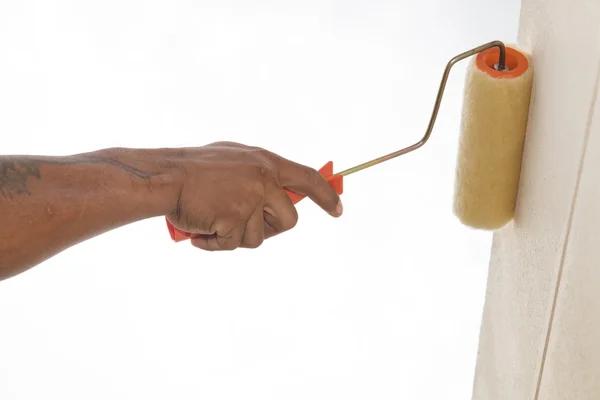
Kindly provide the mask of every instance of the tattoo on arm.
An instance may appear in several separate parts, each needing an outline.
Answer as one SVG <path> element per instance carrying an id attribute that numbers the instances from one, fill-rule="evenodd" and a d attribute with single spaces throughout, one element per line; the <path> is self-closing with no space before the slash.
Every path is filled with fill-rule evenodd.
<path id="1" fill-rule="evenodd" d="M 50 159 L 45 159 L 30 157 L 0 159 L 0 195 L 6 199 L 10 199 L 20 196 L 27 196 L 31 195 L 28 183 L 30 179 L 41 179 L 41 175 L 40 170 L 42 165 L 63 165 L 106 164 L 118 168 L 140 179 L 148 179 L 155 175 L 154 173 L 148 173 L 109 157 L 87 156 L 83 156 L 75 159 L 63 161 Z"/>
<path id="2" fill-rule="evenodd" d="M 5 198 L 11 198 L 22 195 L 30 195 L 29 189 L 27 183 L 29 178 L 40 179 L 40 172 L 39 163 L 34 161 L 12 160 L 0 161 L 0 194 Z"/>

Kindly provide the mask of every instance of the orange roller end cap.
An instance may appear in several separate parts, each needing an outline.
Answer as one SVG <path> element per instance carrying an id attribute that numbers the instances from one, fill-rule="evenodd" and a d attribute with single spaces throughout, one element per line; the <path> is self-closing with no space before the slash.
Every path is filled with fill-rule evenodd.
<path id="1" fill-rule="evenodd" d="M 497 71 L 494 67 L 499 61 L 500 50 L 496 47 L 483 51 L 476 56 L 476 65 L 478 69 L 492 77 L 497 78 L 515 78 L 520 76 L 528 70 L 529 64 L 527 57 L 525 55 L 513 48 L 506 46 L 506 56 L 505 63 L 509 70 L 510 71 Z"/>

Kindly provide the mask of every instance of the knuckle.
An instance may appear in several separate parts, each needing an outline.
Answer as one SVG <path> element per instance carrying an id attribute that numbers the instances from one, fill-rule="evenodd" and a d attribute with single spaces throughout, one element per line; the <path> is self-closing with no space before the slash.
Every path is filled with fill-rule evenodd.
<path id="1" fill-rule="evenodd" d="M 274 170 L 273 165 L 273 158 L 272 154 L 268 151 L 263 149 L 254 149 L 249 151 L 249 152 L 257 170 L 261 172 L 261 176 L 267 176 L 272 175 Z"/>
<path id="2" fill-rule="evenodd" d="M 253 151 L 255 151 L 261 158 L 266 159 L 272 158 L 274 154 L 270 151 L 264 148 L 254 146 L 256 147 L 252 147 Z"/>
<path id="3" fill-rule="evenodd" d="M 247 216 L 252 208 L 253 196 L 249 195 L 256 189 L 254 185 L 250 184 L 245 188 L 243 195 L 237 195 L 228 202 L 224 208 L 223 216 L 224 224 L 223 224 L 228 234 L 237 229 Z"/>
<path id="4" fill-rule="evenodd" d="M 246 148 L 246 150 L 247 154 L 251 155 L 251 156 L 261 160 L 267 159 L 269 156 L 269 151 L 263 148 L 254 146 L 250 146 Z"/>
<path id="5" fill-rule="evenodd" d="M 264 162 L 256 162 L 256 164 L 252 165 L 251 170 L 253 171 L 253 175 L 259 177 L 260 179 L 264 179 L 270 175 L 270 169 L 268 165 Z"/>
<path id="6" fill-rule="evenodd" d="M 224 224 L 223 229 L 217 231 L 217 242 L 219 246 L 222 250 L 233 250 L 237 248 L 241 245 L 243 229 L 240 229 L 239 217 L 235 219 L 231 218 L 228 223 Z"/>
<path id="7" fill-rule="evenodd" d="M 247 149 L 250 151 L 260 154 L 268 153 L 269 152 L 265 149 L 261 147 L 257 146 L 254 146 L 250 145 L 252 146 L 247 146 Z"/>
<path id="8" fill-rule="evenodd" d="M 235 238 L 231 237 L 233 238 L 224 238 L 219 242 L 221 249 L 225 250 L 229 250 L 229 251 L 237 249 L 240 245 L 240 241 L 239 241 Z"/>
<path id="9" fill-rule="evenodd" d="M 243 146 L 238 143 L 230 141 L 217 141 L 212 143 L 211 143 L 207 146 L 222 147 L 240 147 Z"/>

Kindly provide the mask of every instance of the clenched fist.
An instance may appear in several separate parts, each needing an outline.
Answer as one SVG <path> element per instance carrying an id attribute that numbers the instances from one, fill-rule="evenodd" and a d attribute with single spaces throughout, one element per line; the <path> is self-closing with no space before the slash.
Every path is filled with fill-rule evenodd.
<path id="1" fill-rule="evenodd" d="M 180 168 L 181 174 L 179 178 L 181 183 L 174 210 L 167 218 L 178 229 L 195 234 L 191 240 L 193 245 L 205 250 L 232 250 L 239 247 L 255 248 L 261 245 L 264 240 L 294 227 L 299 219 L 296 210 L 284 189 L 305 195 L 334 217 L 338 217 L 343 213 L 339 196 L 317 171 L 309 167 L 292 162 L 264 149 L 227 142 L 221 142 L 194 149 L 181 149 L 174 163 Z"/>

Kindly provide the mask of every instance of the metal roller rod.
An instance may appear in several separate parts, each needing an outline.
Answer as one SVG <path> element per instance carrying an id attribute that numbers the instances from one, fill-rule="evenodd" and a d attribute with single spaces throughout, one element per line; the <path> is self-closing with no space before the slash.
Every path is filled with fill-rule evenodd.
<path id="1" fill-rule="evenodd" d="M 493 41 L 472 49 L 456 56 L 449 61 L 445 69 L 440 85 L 435 103 L 428 127 L 422 139 L 412 145 L 397 151 L 345 170 L 336 174 L 346 176 L 359 171 L 397 157 L 406 154 L 423 146 L 428 140 L 431 135 L 440 107 L 442 98 L 447 82 L 451 68 L 458 62 L 486 50 L 494 47 L 498 47 L 500 51 L 499 62 L 494 68 L 501 71 L 506 69 L 506 51 L 504 43 L 500 41 Z"/>

